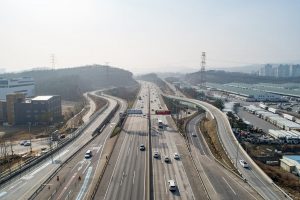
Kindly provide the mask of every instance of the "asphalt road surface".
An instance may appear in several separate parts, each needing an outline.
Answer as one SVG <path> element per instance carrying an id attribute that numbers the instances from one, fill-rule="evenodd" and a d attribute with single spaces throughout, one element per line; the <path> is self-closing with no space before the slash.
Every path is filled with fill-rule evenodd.
<path id="1" fill-rule="evenodd" d="M 147 168 L 148 164 L 148 124 L 147 116 L 148 112 L 148 84 L 143 82 L 141 85 L 141 90 L 139 94 L 142 98 L 141 100 L 137 100 L 132 108 L 143 110 L 143 114 L 128 116 L 121 133 L 110 161 L 109 166 L 106 170 L 97 192 L 96 195 L 96 199 L 116 200 L 123 199 L 121 200 L 134 199 L 138 200 L 145 199 L 148 192 L 147 182 L 148 182 Z M 143 152 L 139 148 L 142 143 L 146 148 Z"/>
<path id="2" fill-rule="evenodd" d="M 154 109 L 151 111 L 152 131 L 151 135 L 152 143 L 152 150 L 153 152 L 157 151 L 159 153 L 159 157 L 155 159 L 152 155 L 153 171 L 154 197 L 154 199 L 196 199 L 192 190 L 189 180 L 187 176 L 186 171 L 181 158 L 177 159 L 174 158 L 174 154 L 177 153 L 180 157 L 181 155 L 177 147 L 183 138 L 178 132 L 176 132 L 169 122 L 172 120 L 170 116 L 155 115 L 154 111 L 161 109 L 167 109 L 166 107 L 159 97 L 160 91 L 156 86 L 152 85 L 151 90 L 151 110 Z M 174 180 L 177 187 L 176 191 L 170 192 L 168 182 L 170 180 Z M 162 129 L 158 127 L 158 120 L 162 120 L 165 128 Z M 165 162 L 165 157 L 169 158 L 171 162 Z M 184 143 L 180 145 L 184 145 Z"/>
<path id="3" fill-rule="evenodd" d="M 192 155 L 196 163 L 197 168 L 199 168 L 201 176 L 208 191 L 211 199 L 224 199 L 228 200 L 235 199 L 262 199 L 250 186 L 237 176 L 233 174 L 216 162 L 201 132 L 198 127 L 199 124 L 204 115 L 198 115 L 189 122 L 187 126 L 187 134 L 191 149 Z M 196 135 L 192 137 L 192 133 L 195 133 Z"/>
<path id="4" fill-rule="evenodd" d="M 236 138 L 233 136 L 231 128 L 225 114 L 213 106 L 207 103 L 200 101 L 192 99 L 177 97 L 171 97 L 176 98 L 185 101 L 197 104 L 205 107 L 214 115 L 217 122 L 218 128 L 218 133 L 225 148 L 229 156 L 236 164 L 236 168 L 240 171 L 243 176 L 260 195 L 265 199 L 276 200 L 283 199 L 287 199 L 283 193 L 275 186 L 270 178 L 265 174 L 261 170 L 245 152 L 246 151 L 242 151 L 241 147 L 236 145 Z M 244 160 L 250 164 L 250 168 L 244 168 L 239 164 L 239 160 Z"/>
<path id="5" fill-rule="evenodd" d="M 89 144 L 76 154 L 59 172 L 48 184 L 48 186 L 43 189 L 35 199 L 48 199 L 51 197 L 54 199 L 88 199 L 90 196 L 94 186 L 98 179 L 96 175 L 101 159 L 106 159 L 103 154 L 103 150 L 107 140 L 115 127 L 119 120 L 119 112 L 124 112 L 126 109 L 126 102 L 119 99 L 120 107 L 116 114 L 110 122 L 110 124 Z M 84 155 L 87 150 L 92 150 L 92 158 L 85 158 Z M 57 181 L 57 175 L 60 178 Z"/>

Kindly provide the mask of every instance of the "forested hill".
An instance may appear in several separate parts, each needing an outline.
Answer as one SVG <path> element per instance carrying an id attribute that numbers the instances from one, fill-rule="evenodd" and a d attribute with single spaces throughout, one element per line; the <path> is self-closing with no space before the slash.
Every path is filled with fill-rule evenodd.
<path id="1" fill-rule="evenodd" d="M 300 78 L 298 77 L 279 78 L 273 77 L 268 77 L 258 76 L 250 74 L 236 72 L 232 72 L 218 71 L 211 70 L 206 72 L 206 81 L 208 82 L 225 84 L 223 83 L 230 83 L 234 82 L 239 83 L 247 83 L 251 84 L 258 83 L 276 83 L 278 84 L 292 82 L 296 83 L 300 83 Z M 187 74 L 185 77 L 186 80 L 191 83 L 196 84 L 200 83 L 200 72 L 194 72 L 196 73 Z"/>
<path id="2" fill-rule="evenodd" d="M 61 95 L 64 100 L 77 100 L 81 97 L 83 92 L 114 86 L 128 86 L 133 85 L 138 83 L 133 79 L 131 72 L 122 69 L 104 66 L 96 65 L 91 65 L 93 66 L 88 66 L 69 68 L 50 70 L 38 70 L 28 71 L 17 73 L 1 74 L 1 77 L 9 78 L 18 77 L 24 77 L 26 76 L 34 78 L 36 85 L 36 95 L 50 95 L 52 94 Z"/>

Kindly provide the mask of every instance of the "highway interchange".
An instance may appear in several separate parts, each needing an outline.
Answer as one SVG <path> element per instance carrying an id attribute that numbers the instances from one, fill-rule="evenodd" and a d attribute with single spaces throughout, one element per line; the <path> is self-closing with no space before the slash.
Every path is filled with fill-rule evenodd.
<path id="1" fill-rule="evenodd" d="M 115 145 L 111 146 L 112 154 L 107 154 L 105 150 L 110 148 L 109 137 L 119 120 L 120 115 L 116 114 L 98 136 L 92 139 L 92 134 L 102 122 L 119 103 L 119 107 L 117 113 L 126 111 L 127 106 L 125 101 L 109 96 L 103 96 L 109 103 L 105 111 L 93 120 L 76 140 L 59 151 L 53 158 L 40 163 L 31 170 L 23 173 L 18 177 L 13 179 L 0 189 L 0 199 L 28 199 L 52 174 L 52 177 L 37 195 L 34 195 L 34 199 L 91 199 L 93 193 L 95 199 L 111 200 L 124 199 L 157 199 L 273 199 L 286 199 L 283 194 L 272 182 L 253 162 L 237 143 L 231 132 L 231 128 L 225 115 L 219 110 L 207 103 L 183 97 L 181 93 L 176 92 L 176 96 L 166 96 L 170 98 L 192 103 L 205 108 L 212 118 L 216 118 L 220 138 L 229 156 L 234 162 L 240 159 L 244 159 L 251 165 L 251 169 L 246 169 L 237 164 L 237 168 L 243 176 L 242 178 L 226 169 L 215 160 L 197 126 L 204 115 L 198 115 L 188 123 L 186 132 L 188 140 L 186 141 L 178 131 L 174 122 L 169 115 L 156 115 L 154 110 L 167 109 L 161 97 L 162 92 L 156 85 L 146 82 L 141 82 L 140 98 L 135 101 L 133 108 L 142 110 L 143 114 L 130 115 L 126 118 L 123 128 Z M 91 102 L 90 110 L 84 118 L 85 123 L 90 122 L 90 116 L 95 108 L 95 104 Z M 174 180 L 176 184 L 176 191 L 170 192 L 168 184 L 168 180 Z M 84 158 L 84 153 L 88 150 L 92 150 L 93 156 L 88 159 Z M 65 160 L 69 160 L 59 171 L 53 174 Z M 163 122 L 164 128 L 158 128 L 158 119 Z M 142 143 L 146 147 L 143 152 L 139 148 Z M 153 157 L 154 152 L 160 153 L 158 158 Z M 166 156 L 170 158 L 169 164 L 164 161 Z M 174 159 L 175 152 L 179 155 L 179 159 Z M 106 163 L 108 168 L 102 171 Z M 191 133 L 196 133 L 196 137 L 192 136 Z M 98 179 L 103 171 L 103 177 Z M 100 181 L 98 186 L 96 181 Z"/>

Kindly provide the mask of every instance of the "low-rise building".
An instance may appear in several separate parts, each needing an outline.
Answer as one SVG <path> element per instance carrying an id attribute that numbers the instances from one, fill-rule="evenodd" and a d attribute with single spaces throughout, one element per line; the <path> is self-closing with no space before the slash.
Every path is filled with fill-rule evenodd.
<path id="1" fill-rule="evenodd" d="M 7 122 L 11 125 L 26 124 L 30 123 L 31 124 L 47 124 L 61 120 L 62 115 L 61 102 L 61 97 L 57 95 L 49 96 L 38 96 L 34 98 L 30 99 L 25 99 L 25 95 L 21 93 L 11 94 L 7 95 L 7 101 L 0 104 L 0 119 L 4 119 L 0 122 Z"/>
<path id="2" fill-rule="evenodd" d="M 281 160 L 280 158 L 280 164 L 281 168 L 285 170 L 286 171 L 293 173 L 299 176 L 300 176 L 300 156 L 298 155 L 285 155 L 287 156 L 283 156 Z"/>

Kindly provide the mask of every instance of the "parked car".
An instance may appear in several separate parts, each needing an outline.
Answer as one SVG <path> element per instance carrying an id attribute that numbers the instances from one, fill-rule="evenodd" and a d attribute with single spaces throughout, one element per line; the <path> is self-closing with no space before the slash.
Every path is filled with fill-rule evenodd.
<path id="1" fill-rule="evenodd" d="M 26 140 L 24 140 L 20 142 L 20 145 L 24 145 L 26 142 Z"/>
<path id="2" fill-rule="evenodd" d="M 24 144 L 24 146 L 31 146 L 31 142 L 30 141 L 26 141 Z"/>

